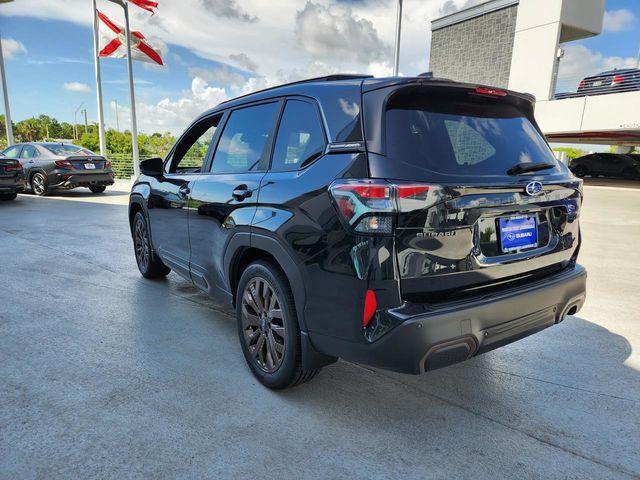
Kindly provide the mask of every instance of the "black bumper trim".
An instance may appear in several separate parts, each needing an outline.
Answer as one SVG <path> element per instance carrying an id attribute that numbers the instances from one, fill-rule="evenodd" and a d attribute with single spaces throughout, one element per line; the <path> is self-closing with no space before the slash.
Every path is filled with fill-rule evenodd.
<path id="1" fill-rule="evenodd" d="M 436 308 L 429 306 L 418 314 L 405 316 L 404 312 L 416 312 L 416 304 L 388 311 L 392 315 L 397 315 L 402 323 L 373 343 L 356 343 L 310 332 L 310 338 L 319 352 L 348 360 L 401 372 L 417 374 L 464 360 L 474 355 L 486 352 L 515 341 L 562 321 L 567 312 L 573 309 L 577 312 L 583 306 L 586 296 L 586 271 L 581 265 L 523 287 L 465 301 L 459 301 Z M 443 355 L 450 343 L 458 349 L 454 352 L 451 348 Z M 434 362 L 433 352 L 443 354 Z M 468 344 L 468 352 L 463 351 L 462 343 Z M 470 345 L 475 341 L 476 349 Z"/>

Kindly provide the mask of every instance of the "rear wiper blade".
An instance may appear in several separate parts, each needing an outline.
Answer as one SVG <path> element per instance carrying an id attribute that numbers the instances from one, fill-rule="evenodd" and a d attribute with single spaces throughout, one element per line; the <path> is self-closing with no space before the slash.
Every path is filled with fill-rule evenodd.
<path id="1" fill-rule="evenodd" d="M 510 168 L 507 172 L 508 175 L 518 175 L 524 173 L 537 171 L 544 170 L 556 167 L 556 164 L 548 163 L 520 163 Z"/>

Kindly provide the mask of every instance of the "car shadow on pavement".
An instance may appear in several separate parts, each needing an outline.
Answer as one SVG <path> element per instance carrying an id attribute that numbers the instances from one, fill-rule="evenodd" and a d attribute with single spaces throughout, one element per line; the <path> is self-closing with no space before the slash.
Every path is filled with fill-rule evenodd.
<path id="1" fill-rule="evenodd" d="M 374 445 L 416 445 L 437 450 L 444 444 L 483 451 L 472 438 L 485 437 L 497 429 L 505 438 L 514 435 L 541 448 L 578 456 L 624 474 L 637 475 L 640 471 L 640 457 L 632 438 L 640 438 L 640 376 L 637 370 L 625 364 L 633 350 L 625 338 L 578 316 L 569 317 L 560 324 L 503 348 L 477 357 L 469 361 L 419 376 L 404 375 L 341 361 L 324 369 L 313 381 L 286 391 L 271 391 L 258 384 L 244 364 L 232 310 L 214 303 L 185 282 L 182 286 L 172 285 L 173 294 L 154 300 L 152 308 L 157 309 L 160 317 L 138 316 L 141 336 L 177 338 L 188 346 L 179 363 L 169 368 L 192 372 L 204 398 L 219 398 L 222 390 L 224 401 L 245 403 L 247 396 L 267 409 L 275 407 L 279 419 L 308 429 L 310 425 L 330 425 L 337 430 L 371 440 Z M 176 307 L 174 294 L 193 308 Z M 239 417 L 231 421 L 243 429 L 244 421 Z M 167 327 L 161 334 L 158 326 Z"/>

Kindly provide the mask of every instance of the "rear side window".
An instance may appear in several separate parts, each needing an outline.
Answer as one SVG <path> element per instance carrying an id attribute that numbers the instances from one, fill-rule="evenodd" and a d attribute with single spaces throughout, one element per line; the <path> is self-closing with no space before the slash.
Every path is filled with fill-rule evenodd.
<path id="1" fill-rule="evenodd" d="M 325 140 L 321 123 L 315 107 L 310 103 L 298 100 L 289 100 L 286 104 L 278 132 L 276 142 L 271 169 L 275 171 L 288 171 L 300 169 L 312 162 L 324 153 Z"/>
<path id="2" fill-rule="evenodd" d="M 480 98 L 467 100 L 462 100 L 456 97 L 450 99 L 415 94 L 401 96 L 390 101 L 386 114 L 386 140 L 387 156 L 395 162 L 407 163 L 414 167 L 441 174 L 455 176 L 504 176 L 511 167 L 521 163 L 557 163 L 548 145 L 532 123 L 515 107 Z M 536 172 L 543 175 L 557 173 L 561 169 L 557 168 Z"/>
<path id="3" fill-rule="evenodd" d="M 25 145 L 20 155 L 20 158 L 25 159 L 35 158 L 35 157 L 39 156 L 39 154 L 37 150 L 34 146 L 30 145 Z"/>
<path id="4" fill-rule="evenodd" d="M 266 170 L 268 163 L 270 142 L 276 119 L 280 109 L 280 103 L 276 102 L 238 109 L 232 112 L 227 122 L 217 147 L 214 157 L 211 172 L 216 173 L 254 171 Z"/>

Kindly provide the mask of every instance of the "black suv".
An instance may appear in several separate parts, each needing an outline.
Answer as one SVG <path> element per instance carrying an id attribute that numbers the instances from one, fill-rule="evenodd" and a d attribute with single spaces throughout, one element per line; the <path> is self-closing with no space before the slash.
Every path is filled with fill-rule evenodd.
<path id="1" fill-rule="evenodd" d="M 337 75 L 285 85 L 228 101 L 203 114 L 189 126 L 165 159 L 146 160 L 131 192 L 129 216 L 137 262 L 143 277 L 161 277 L 173 270 L 212 296 L 235 305 L 241 347 L 252 372 L 267 387 L 284 388 L 311 379 L 321 367 L 341 358 L 407 373 L 419 373 L 462 361 L 558 323 L 581 308 L 585 299 L 586 271 L 576 263 L 580 242 L 579 218 L 583 185 L 552 154 L 533 117 L 534 101 L 530 95 L 428 77 L 378 79 L 364 76 Z"/>

